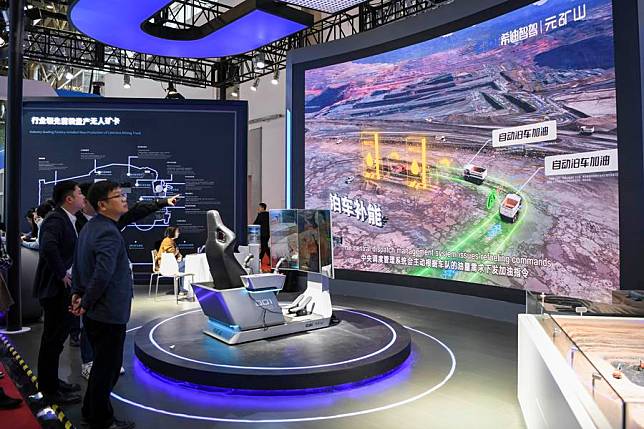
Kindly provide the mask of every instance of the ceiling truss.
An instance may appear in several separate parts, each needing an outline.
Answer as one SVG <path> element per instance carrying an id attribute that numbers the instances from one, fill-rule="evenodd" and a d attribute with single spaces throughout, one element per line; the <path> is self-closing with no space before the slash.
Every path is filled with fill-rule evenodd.
<path id="1" fill-rule="evenodd" d="M 271 74 L 274 70 L 284 68 L 286 64 L 286 55 L 289 50 L 328 42 L 373 29 L 453 2 L 455 0 L 379 0 L 363 3 L 355 8 L 334 14 L 315 22 L 313 26 L 294 35 L 275 42 L 243 56 L 238 56 L 227 60 L 228 75 L 220 76 L 220 81 L 226 86 L 230 86 L 236 83 L 250 81 L 261 76 Z M 267 60 L 268 67 L 261 70 L 257 69 L 251 59 L 259 53 L 264 53 Z"/>
<path id="2" fill-rule="evenodd" d="M 226 88 L 267 75 L 285 67 L 288 50 L 324 43 L 376 28 L 380 26 L 448 4 L 454 0 L 371 0 L 349 10 L 326 16 L 314 23 L 312 27 L 243 55 L 210 60 L 173 58 L 142 54 L 105 45 L 73 30 L 66 19 L 69 0 L 49 2 L 28 0 L 29 8 L 25 35 L 26 39 L 24 55 L 26 61 L 121 74 L 193 86 Z M 216 18 L 231 8 L 212 0 L 176 0 L 150 18 L 150 23 L 182 29 L 200 26 Z M 253 58 L 260 53 L 264 55 L 267 66 L 262 69 L 256 67 Z M 0 9 L 6 8 L 6 1 L 0 0 Z"/>

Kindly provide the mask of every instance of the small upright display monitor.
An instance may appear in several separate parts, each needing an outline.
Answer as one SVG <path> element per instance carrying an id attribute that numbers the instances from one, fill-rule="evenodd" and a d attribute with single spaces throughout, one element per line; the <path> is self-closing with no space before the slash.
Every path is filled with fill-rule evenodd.
<path id="1" fill-rule="evenodd" d="M 271 265 L 273 269 L 282 258 L 283 260 L 279 268 L 288 269 L 299 269 L 298 256 L 298 237 L 297 210 L 269 210 L 269 217 L 270 242 L 271 254 Z"/>
<path id="2" fill-rule="evenodd" d="M 308 272 L 319 273 L 333 277 L 333 268 L 331 226 L 330 210 L 307 210 L 285 209 L 283 210 L 269 210 L 270 225 L 271 265 L 274 269 L 279 263 L 279 269 L 293 269 Z"/>

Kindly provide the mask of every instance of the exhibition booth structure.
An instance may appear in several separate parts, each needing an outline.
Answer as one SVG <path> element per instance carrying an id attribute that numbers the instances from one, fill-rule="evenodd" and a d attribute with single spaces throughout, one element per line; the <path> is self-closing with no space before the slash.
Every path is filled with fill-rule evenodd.
<path id="1" fill-rule="evenodd" d="M 50 197 L 53 186 L 63 179 L 92 182 L 108 179 L 120 183 L 132 207 L 140 202 L 163 200 L 178 194 L 184 195 L 179 204 L 164 207 L 148 217 L 123 228 L 136 280 L 148 282 L 152 293 L 153 250 L 167 227 L 176 225 L 181 231 L 176 247 L 186 256 L 184 280 L 202 309 L 148 322 L 136 334 L 133 347 L 140 364 L 161 378 L 197 386 L 243 390 L 287 390 L 325 389 L 353 383 L 364 383 L 394 371 L 407 361 L 411 350 L 410 332 L 394 321 L 365 311 L 332 309 L 328 280 L 334 278 L 331 214 L 329 210 L 294 209 L 270 210 L 269 217 L 272 273 L 260 273 L 257 225 L 246 226 L 246 163 L 247 105 L 241 101 L 220 102 L 177 100 L 72 99 L 30 99 L 25 102 L 21 208 L 23 212 Z M 283 288 L 287 271 L 302 273 L 307 278 L 305 291 L 290 302 L 279 302 L 278 295 Z M 203 135 L 217 136 L 215 143 L 203 147 Z M 156 279 L 156 300 L 159 279 L 164 273 L 160 270 Z"/>
<path id="2" fill-rule="evenodd" d="M 30 99 L 24 102 L 21 212 L 45 200 L 57 182 L 67 179 L 92 182 L 108 179 L 118 182 L 133 203 L 184 195 L 185 199 L 123 229 L 136 279 L 146 283 L 154 266 L 154 245 L 168 225 L 181 228 L 176 247 L 185 255 L 185 277 L 199 307 L 155 319 L 133 329 L 126 339 L 134 381 L 127 392 L 112 393 L 122 403 L 174 417 L 234 423 L 315 421 L 376 413 L 419 400 L 448 383 L 456 371 L 456 354 L 440 338 L 377 313 L 332 304 L 331 293 L 352 282 L 358 298 L 385 298 L 407 305 L 423 294 L 465 314 L 478 305 L 490 307 L 490 319 L 507 320 L 497 313 L 526 304 L 518 318 L 518 400 L 526 427 L 644 429 L 644 313 L 641 268 L 644 255 L 641 215 L 644 209 L 644 141 L 640 69 L 632 65 L 640 59 L 638 15 L 615 0 L 482 0 L 455 3 L 361 35 L 289 52 L 287 68 L 286 133 L 286 208 L 269 211 L 270 272 L 261 272 L 258 226 L 247 225 L 248 105 L 242 101 Z M 305 398 L 282 405 L 289 416 L 254 420 L 248 416 L 261 398 L 279 395 Z M 240 404 L 234 416 L 194 416 L 205 408 L 214 413 L 211 399 L 198 396 L 204 391 L 236 396 Z M 362 409 L 318 412 L 337 400 L 336 392 L 362 394 L 374 403 Z M 95 1 L 76 1 L 74 22 L 81 27 Z M 301 279 L 300 294 L 286 297 L 283 290 L 287 275 Z M 242 19 L 235 15 L 211 32 L 213 39 Z M 164 393 L 163 406 L 147 403 L 149 391 Z M 252 12 L 277 12 L 263 2 L 256 2 Z M 155 40 L 144 28 L 127 27 L 148 41 Z M 296 31 L 290 26 L 271 35 L 271 40 Z M 181 45 L 175 42 L 154 48 L 166 53 Z M 288 13 L 295 26 L 309 20 Z M 175 389 L 186 387 L 192 393 L 180 398 Z M 390 292 L 380 295 L 373 283 Z M 417 383 L 432 379 L 430 388 Z"/>
<path id="3" fill-rule="evenodd" d="M 90 98 L 31 98 L 24 101 L 20 213 L 25 213 L 31 207 L 36 207 L 50 197 L 55 183 L 69 179 L 81 183 L 108 179 L 119 183 L 127 195 L 131 207 L 137 203 L 163 200 L 178 194 L 183 196 L 177 205 L 164 207 L 144 219 L 126 226 L 123 231 L 136 281 L 147 283 L 153 270 L 152 252 L 168 226 L 180 227 L 180 238 L 176 244 L 182 254 L 196 254 L 206 239 L 206 211 L 215 207 L 236 231 L 244 231 L 246 227 L 246 213 L 247 103 L 243 101 L 220 101 Z"/>
<path id="4" fill-rule="evenodd" d="M 387 35 L 364 36 L 294 52 L 290 57 L 287 111 L 290 203 L 295 207 L 330 207 L 334 215 L 334 259 L 339 278 L 430 288 L 522 303 L 524 290 L 608 302 L 614 289 L 639 287 L 639 268 L 633 264 L 644 254 L 629 241 L 638 224 L 639 198 L 633 198 L 633 181 L 623 177 L 642 177 L 642 163 L 634 158 L 642 146 L 621 144 L 631 130 L 642 126 L 617 106 L 626 94 L 628 59 L 615 50 L 614 12 L 612 0 L 576 1 L 552 0 L 533 2 L 486 2 L 441 8 L 421 20 L 407 19 L 408 26 L 425 30 L 400 39 L 405 30 L 393 25 Z"/>
<path id="5" fill-rule="evenodd" d="M 518 303 L 538 301 L 539 310 L 519 315 L 519 400 L 528 427 L 588 427 L 643 428 L 642 414 L 644 362 L 642 352 L 644 328 L 641 289 L 642 234 L 641 219 L 644 169 L 639 69 L 631 67 L 640 54 L 629 38 L 638 38 L 638 22 L 612 0 L 576 1 L 552 0 L 544 1 L 486 1 L 442 8 L 426 16 L 406 19 L 406 27 L 391 25 L 389 31 L 357 36 L 333 44 L 295 51 L 289 58 L 287 105 L 287 161 L 290 167 L 287 196 L 295 207 L 330 207 L 333 214 L 334 262 L 337 280 L 402 286 Z M 398 288 L 402 300 L 406 287 Z"/>

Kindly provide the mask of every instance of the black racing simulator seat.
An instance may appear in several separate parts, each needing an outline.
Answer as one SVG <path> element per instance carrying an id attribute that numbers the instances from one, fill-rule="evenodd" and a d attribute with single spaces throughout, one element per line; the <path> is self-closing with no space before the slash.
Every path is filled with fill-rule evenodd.
<path id="1" fill-rule="evenodd" d="M 248 274 L 234 256 L 236 234 L 224 225 L 217 210 L 209 210 L 207 214 L 207 240 L 205 245 L 207 262 L 213 279 L 213 283 L 193 283 L 192 287 L 203 311 L 209 320 L 209 328 L 203 333 L 228 344 L 236 344 L 325 327 L 329 325 L 331 314 L 295 314 L 289 313 L 289 305 L 281 307 L 277 299 L 277 293 L 283 288 L 285 276 L 277 273 L 255 274 Z M 296 301 L 302 302 L 302 296 L 312 295 L 308 302 L 320 294 L 310 294 L 308 288 Z M 328 305 L 320 305 L 321 308 L 331 307 L 327 284 L 324 299 L 328 299 Z"/>
<path id="2" fill-rule="evenodd" d="M 215 284 L 218 285 L 217 289 L 229 289 L 243 287 L 241 276 L 248 274 L 234 256 L 234 249 L 236 248 L 237 242 L 235 233 L 229 229 L 224 225 L 218 212 L 211 209 L 207 214 L 207 227 L 208 235 L 205 247 L 205 251 L 211 274 Z"/>

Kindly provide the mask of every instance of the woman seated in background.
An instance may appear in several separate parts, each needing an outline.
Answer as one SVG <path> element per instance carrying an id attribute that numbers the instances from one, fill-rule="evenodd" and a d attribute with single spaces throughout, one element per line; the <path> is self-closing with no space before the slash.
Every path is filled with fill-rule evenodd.
<path id="1" fill-rule="evenodd" d="M 157 272 L 160 266 L 163 253 L 172 253 L 178 262 L 179 272 L 184 272 L 185 268 L 185 263 L 176 243 L 176 241 L 180 234 L 180 231 L 178 227 L 167 227 L 164 234 L 164 238 L 161 243 L 156 256 L 156 264 Z M 188 291 L 184 288 L 183 277 L 179 279 L 179 291 L 185 293 Z"/>
<path id="2" fill-rule="evenodd" d="M 32 237 L 36 236 L 34 240 L 31 240 L 23 238 L 21 241 L 22 246 L 28 248 L 35 250 L 39 250 L 39 237 L 38 233 L 41 225 L 46 215 L 54 209 L 53 201 L 47 200 L 46 202 L 38 206 L 33 213 L 32 217 L 33 227 L 31 235 Z"/>
<path id="3" fill-rule="evenodd" d="M 36 208 L 30 208 L 25 215 L 25 218 L 30 227 L 30 231 L 26 233 L 21 233 L 21 240 L 28 242 L 36 240 L 38 235 L 38 228 L 34 221 Z"/>

